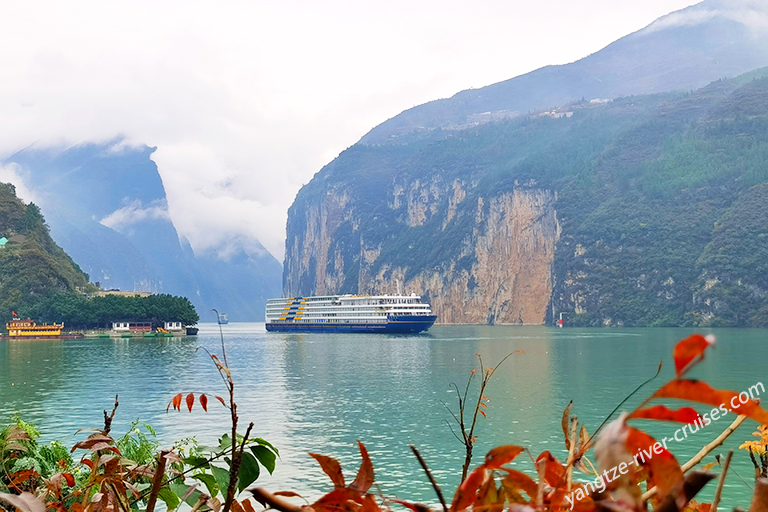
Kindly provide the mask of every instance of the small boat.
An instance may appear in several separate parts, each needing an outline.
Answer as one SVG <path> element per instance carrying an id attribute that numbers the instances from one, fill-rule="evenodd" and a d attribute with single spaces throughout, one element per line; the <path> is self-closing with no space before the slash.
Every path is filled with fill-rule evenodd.
<path id="1" fill-rule="evenodd" d="M 218 316 L 218 322 L 220 325 L 224 325 L 229 323 L 228 316 L 226 313 L 219 313 Z"/>
<path id="2" fill-rule="evenodd" d="M 199 331 L 199 328 L 189 326 L 191 327 L 186 327 L 186 335 L 190 336 L 193 335 L 197 335 Z"/>
<path id="3" fill-rule="evenodd" d="M 265 314 L 267 331 L 292 332 L 347 332 L 416 333 L 428 330 L 434 323 L 437 317 L 433 315 L 430 304 L 422 302 L 419 295 L 346 295 L 268 299 Z"/>
<path id="4" fill-rule="evenodd" d="M 8 335 L 3 335 L 2 338 L 9 339 L 72 339 L 85 337 L 82 333 L 63 333 L 64 323 L 59 324 L 55 323 L 38 325 L 34 320 L 30 319 L 23 320 L 15 318 L 5 324 Z"/>

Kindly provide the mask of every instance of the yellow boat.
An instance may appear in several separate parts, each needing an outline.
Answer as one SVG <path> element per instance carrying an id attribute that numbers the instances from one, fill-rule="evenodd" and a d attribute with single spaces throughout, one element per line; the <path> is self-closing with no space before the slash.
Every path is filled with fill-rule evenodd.
<path id="1" fill-rule="evenodd" d="M 7 338 L 71 338 L 82 337 L 82 334 L 62 334 L 64 323 L 57 324 L 57 323 L 39 325 L 34 321 L 30 319 L 23 320 L 19 319 L 14 319 L 6 324 Z"/>

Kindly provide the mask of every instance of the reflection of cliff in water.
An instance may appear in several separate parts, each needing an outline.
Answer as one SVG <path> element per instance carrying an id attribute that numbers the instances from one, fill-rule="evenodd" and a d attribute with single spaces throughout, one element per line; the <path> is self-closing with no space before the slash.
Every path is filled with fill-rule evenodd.
<path id="1" fill-rule="evenodd" d="M 526 328 L 526 335 L 520 336 L 520 328 L 503 329 L 473 326 L 450 327 L 450 335 L 438 326 L 425 335 L 413 336 L 350 335 L 321 336 L 317 335 L 285 336 L 284 364 L 288 401 L 298 406 L 288 409 L 286 437 L 290 438 L 293 452 L 316 451 L 337 457 L 351 472 L 360 462 L 355 440 L 360 439 L 366 444 L 376 467 L 386 467 L 376 477 L 387 495 L 405 492 L 404 481 L 410 498 L 429 500 L 433 491 L 422 477 L 422 471 L 407 446 L 415 444 L 429 461 L 435 476 L 448 488 L 457 485 L 464 456 L 463 445 L 454 438 L 446 421 L 452 418 L 443 403 L 456 412 L 456 394 L 451 385 L 455 383 L 463 390 L 471 370 L 479 366 L 475 353 L 481 353 L 485 362 L 494 364 L 514 350 L 523 349 L 527 355 L 513 355 L 494 377 L 486 393 L 491 399 L 487 419 L 480 418 L 476 432 L 479 437 L 476 453 L 479 461 L 489 447 L 512 442 L 538 442 L 538 434 L 547 427 L 547 416 L 538 413 L 555 388 L 549 363 L 550 345 L 546 328 Z M 309 459 L 296 457 L 296 465 L 286 469 L 306 487 L 308 477 L 313 488 L 324 489 L 324 477 Z"/>

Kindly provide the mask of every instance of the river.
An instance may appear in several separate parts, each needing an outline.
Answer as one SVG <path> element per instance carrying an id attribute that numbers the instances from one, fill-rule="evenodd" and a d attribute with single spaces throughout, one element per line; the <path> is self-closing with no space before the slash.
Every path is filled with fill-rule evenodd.
<path id="1" fill-rule="evenodd" d="M 449 408 L 456 412 L 454 383 L 463 389 L 480 353 L 486 365 L 494 365 L 511 351 L 525 351 L 510 357 L 494 375 L 485 394 L 490 399 L 485 418 L 478 419 L 476 464 L 488 449 L 499 444 L 521 444 L 535 455 L 547 449 L 564 461 L 567 455 L 560 424 L 563 409 L 573 399 L 573 412 L 591 432 L 637 384 L 653 375 L 660 360 L 665 361 L 661 376 L 622 408 L 628 410 L 674 375 L 671 353 L 675 343 L 695 331 L 688 329 L 560 329 L 530 326 L 436 326 L 421 335 L 301 334 L 266 333 L 263 324 L 232 323 L 223 327 L 227 355 L 234 378 L 241 422 L 255 422 L 254 433 L 278 446 L 281 456 L 274 474 L 260 477 L 258 484 L 273 490 L 295 490 L 311 498 L 331 490 L 331 483 L 306 452 L 315 452 L 339 458 L 350 481 L 359 463 L 356 438 L 367 445 L 384 495 L 434 502 L 433 492 L 407 444 L 416 444 L 449 497 L 458 483 L 464 448 L 451 433 Z M 16 411 L 41 430 L 44 441 L 60 439 L 71 446 L 77 429 L 103 426 L 103 409 L 111 409 L 117 393 L 120 403 L 112 430 L 123 434 L 134 418 L 153 425 L 163 445 L 189 436 L 210 444 L 227 430 L 229 412 L 212 399 L 207 413 L 200 409 L 165 412 L 170 399 L 178 393 L 226 394 L 207 351 L 222 356 L 217 324 L 202 324 L 199 336 L 168 339 L 90 339 L 55 341 L 0 341 L 0 416 L 7 418 Z M 716 387 L 740 391 L 767 379 L 768 330 L 712 329 L 719 342 L 692 374 Z M 669 447 L 682 464 L 731 422 L 732 415 Z M 729 475 L 723 495 L 724 510 L 738 504 L 747 508 L 752 491 L 734 474 Z M 750 485 L 754 476 L 746 451 L 735 450 L 733 468 Z M 757 424 L 748 420 L 717 453 L 723 453 L 750 438 Z M 658 437 L 671 436 L 677 425 L 646 421 L 636 425 Z M 533 466 L 526 456 L 519 456 L 514 466 L 533 475 Z M 703 496 L 712 498 L 713 482 Z"/>

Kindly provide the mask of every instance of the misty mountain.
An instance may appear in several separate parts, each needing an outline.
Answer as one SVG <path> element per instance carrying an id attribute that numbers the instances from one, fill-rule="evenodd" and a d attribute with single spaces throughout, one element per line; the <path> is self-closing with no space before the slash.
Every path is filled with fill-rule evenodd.
<path id="1" fill-rule="evenodd" d="M 749 0 L 707 0 L 698 4 L 660 18 L 645 28 L 620 39 L 594 54 L 569 64 L 548 66 L 508 80 L 477 89 L 461 91 L 450 98 L 433 101 L 407 110 L 371 130 L 360 141 L 366 144 L 381 144 L 389 141 L 398 142 L 400 136 L 411 132 L 450 127 L 459 127 L 526 114 L 531 111 L 555 107 L 583 99 L 607 99 L 630 95 L 656 93 L 675 90 L 690 91 L 723 77 L 733 77 L 768 64 L 768 3 Z"/>
<path id="2" fill-rule="evenodd" d="M 91 278 L 107 289 L 146 291 L 186 296 L 193 302 L 203 321 L 214 319 L 212 308 L 228 313 L 231 320 L 250 321 L 262 320 L 264 304 L 268 297 L 280 295 L 280 264 L 255 240 L 239 240 L 237 244 L 196 254 L 185 240 L 181 240 L 170 218 L 162 181 L 155 164 L 150 158 L 154 148 L 131 148 L 116 140 L 101 144 L 81 144 L 65 150 L 28 148 L 10 157 L 4 164 L 12 164 L 40 206 L 51 229 L 51 235 Z"/>

